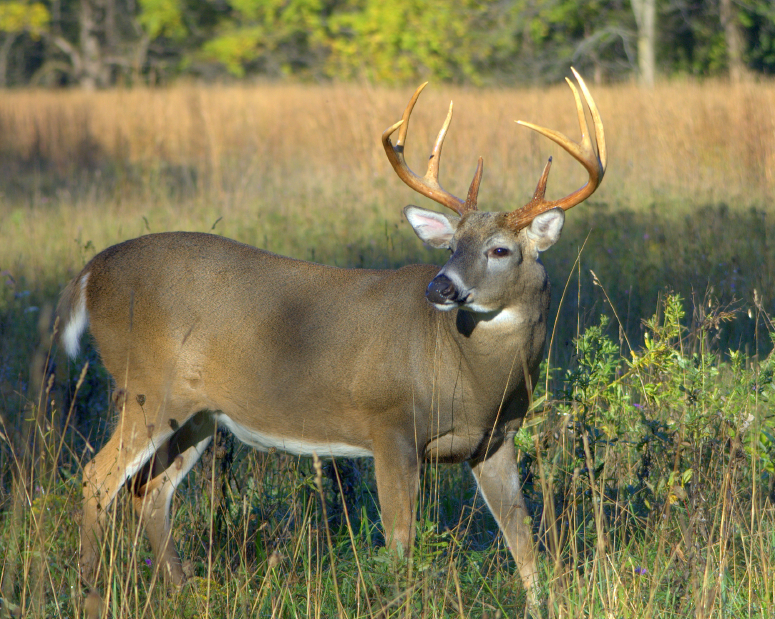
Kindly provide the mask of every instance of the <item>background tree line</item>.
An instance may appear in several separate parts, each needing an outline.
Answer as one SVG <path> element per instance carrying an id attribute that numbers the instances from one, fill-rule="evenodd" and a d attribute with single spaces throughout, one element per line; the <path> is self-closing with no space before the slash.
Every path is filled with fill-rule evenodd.
<path id="1" fill-rule="evenodd" d="M 393 84 L 429 76 L 459 83 L 533 83 L 557 80 L 572 62 L 597 82 L 637 78 L 650 85 L 657 75 L 728 76 L 737 81 L 756 74 L 775 74 L 775 3 L 771 0 L 461 0 L 81 0 L 0 0 L 0 86 L 31 85 L 79 85 L 90 89 L 116 84 L 163 83 L 184 75 L 207 79 L 250 76 L 273 78 L 292 76 L 305 80 L 362 79 Z"/>

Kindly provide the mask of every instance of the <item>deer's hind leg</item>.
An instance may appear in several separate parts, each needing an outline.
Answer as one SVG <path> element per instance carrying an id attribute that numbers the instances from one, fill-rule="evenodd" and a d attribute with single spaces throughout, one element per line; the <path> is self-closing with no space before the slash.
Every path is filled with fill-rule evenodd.
<path id="1" fill-rule="evenodd" d="M 107 525 L 108 510 L 118 492 L 127 480 L 141 469 L 155 453 L 157 446 L 164 443 L 174 432 L 172 428 L 148 423 L 142 404 L 133 398 L 126 398 L 118 424 L 109 440 L 84 468 L 83 479 L 83 514 L 80 528 L 81 538 L 80 569 L 83 582 L 93 587 L 100 561 L 102 541 Z"/>
<path id="2" fill-rule="evenodd" d="M 149 506 L 134 504 L 140 515 L 150 524 L 149 535 L 155 552 L 166 552 L 165 544 L 161 543 L 164 527 L 158 525 L 157 495 L 162 498 L 162 515 L 166 516 L 172 493 L 199 456 L 195 448 L 188 453 L 191 446 L 202 442 L 201 451 L 206 445 L 208 439 L 198 433 L 212 434 L 212 417 L 203 413 L 202 420 L 210 419 L 206 432 L 200 425 L 187 423 L 193 415 L 189 402 L 173 402 L 167 397 L 155 397 L 138 393 L 130 386 L 125 390 L 118 390 L 123 399 L 119 421 L 110 439 L 84 468 L 83 483 L 83 515 L 81 525 L 81 576 L 85 585 L 94 586 L 100 562 L 103 536 L 106 530 L 109 508 L 118 492 L 128 479 L 141 473 L 142 483 L 132 484 L 136 495 L 143 486 L 149 485 L 148 490 L 142 490 L 142 496 L 149 495 L 154 499 Z M 172 485 L 162 482 L 167 468 Z M 157 469 L 160 474 L 151 476 Z"/>
<path id="3" fill-rule="evenodd" d="M 200 457 L 212 439 L 215 429 L 215 422 L 211 414 L 204 410 L 195 415 L 158 448 L 154 457 L 135 476 L 133 482 L 133 501 L 136 512 L 144 527 L 160 570 L 166 580 L 175 585 L 183 585 L 185 578 L 181 561 L 171 534 L 170 505 L 175 490 Z"/>

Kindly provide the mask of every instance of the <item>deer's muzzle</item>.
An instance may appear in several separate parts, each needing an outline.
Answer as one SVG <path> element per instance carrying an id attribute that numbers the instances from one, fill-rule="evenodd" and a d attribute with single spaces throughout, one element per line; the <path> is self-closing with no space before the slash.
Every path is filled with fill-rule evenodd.
<path id="1" fill-rule="evenodd" d="M 452 280 L 443 274 L 439 274 L 429 284 L 426 291 L 426 297 L 431 304 L 438 306 L 449 305 L 458 302 L 459 296 L 459 292 Z"/>

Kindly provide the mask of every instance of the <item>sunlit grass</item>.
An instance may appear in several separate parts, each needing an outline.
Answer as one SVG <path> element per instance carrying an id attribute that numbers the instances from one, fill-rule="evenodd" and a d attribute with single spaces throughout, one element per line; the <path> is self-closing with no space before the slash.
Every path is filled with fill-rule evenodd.
<path id="1" fill-rule="evenodd" d="M 606 126 L 611 165 L 601 188 L 590 201 L 569 213 L 562 240 L 543 257 L 554 287 L 553 312 L 559 310 L 551 354 L 550 406 L 523 441 L 522 472 L 542 549 L 540 570 L 551 617 L 760 617 L 775 613 L 772 458 L 772 409 L 763 391 L 750 401 L 732 393 L 741 385 L 765 385 L 775 271 L 771 201 L 775 190 L 775 86 L 678 83 L 645 92 L 632 86 L 592 87 Z M 444 261 L 444 253 L 423 248 L 399 213 L 406 202 L 425 203 L 394 177 L 378 141 L 381 132 L 398 118 L 411 92 L 353 86 L 259 86 L 98 92 L 11 91 L 0 97 L 0 531 L 0 616 L 13 603 L 32 616 L 77 616 L 83 605 L 77 568 L 81 468 L 105 437 L 112 419 L 107 380 L 93 349 L 86 353 L 91 366 L 73 404 L 73 391 L 84 360 L 73 366 L 57 355 L 47 361 L 51 307 L 62 287 L 98 250 L 144 233 L 171 230 L 211 231 L 280 253 L 340 266 L 391 268 L 414 261 Z M 175 536 L 195 578 L 181 596 L 158 585 L 154 563 L 127 501 L 118 498 L 109 567 L 102 573 L 102 591 L 115 617 L 334 616 L 341 605 L 349 617 L 509 617 L 521 611 L 524 600 L 513 565 L 467 472 L 460 468 L 426 469 L 417 547 L 411 562 L 383 552 L 370 465 L 336 463 L 344 483 L 340 492 L 333 469 L 323 479 L 329 523 L 321 518 L 321 497 L 311 461 L 253 453 L 227 439 L 223 450 L 196 468 L 175 498 Z M 578 136 L 568 87 L 520 91 L 459 89 L 433 84 L 424 92 L 412 120 L 407 149 L 410 166 L 420 169 L 452 98 L 456 111 L 444 153 L 440 179 L 450 191 L 464 194 L 479 154 L 486 159 L 480 202 L 482 208 L 509 209 L 527 202 L 547 156 L 556 157 L 549 186 L 552 197 L 574 189 L 586 180 L 580 165 L 512 120 L 527 119 Z M 607 400 L 562 378 L 579 367 L 577 336 L 606 313 L 612 321 L 595 336 L 611 338 L 617 370 L 599 383 L 600 393 L 617 384 L 633 349 L 645 359 L 644 324 L 669 289 L 684 295 L 683 338 L 667 338 L 664 353 L 684 360 L 669 367 L 657 354 L 627 386 L 630 400 Z M 612 442 L 605 430 L 627 420 Z M 690 423 L 707 428 L 707 435 L 692 434 Z M 334 570 L 326 536 L 327 524 L 332 536 Z"/>
<path id="2" fill-rule="evenodd" d="M 17 276 L 60 279 L 83 263 L 75 238 L 98 249 L 144 232 L 174 229 L 209 230 L 220 217 L 216 232 L 301 257 L 377 237 L 381 227 L 399 224 L 401 207 L 409 201 L 425 202 L 396 179 L 378 142 L 382 131 L 400 116 L 410 91 L 352 86 L 265 85 L 212 88 L 185 85 L 168 89 L 95 92 L 8 91 L 0 99 L 0 219 L 3 225 L 0 265 Z M 596 87 L 593 93 L 603 114 L 610 154 L 608 176 L 591 202 L 651 215 L 655 220 L 691 212 L 697 205 L 725 203 L 733 208 L 766 207 L 775 192 L 775 86 L 770 84 L 665 84 L 650 92 L 632 86 Z M 547 140 L 513 123 L 517 119 L 527 119 L 578 137 L 572 98 L 565 85 L 542 90 L 471 90 L 431 84 L 414 112 L 407 149 L 410 164 L 420 169 L 451 98 L 455 102 L 455 118 L 445 146 L 441 177 L 446 187 L 457 194 L 465 192 L 479 154 L 485 158 L 485 175 L 479 203 L 494 210 L 512 208 L 527 202 L 547 156 L 555 156 L 549 194 L 567 193 L 585 181 L 583 168 Z M 331 252 L 327 258 L 345 263 L 349 256 Z"/>
<path id="3" fill-rule="evenodd" d="M 771 577 L 775 564 L 775 439 L 775 416 L 772 409 L 774 356 L 755 363 L 740 353 L 723 362 L 708 340 L 721 316 L 717 307 L 701 309 L 700 327 L 687 328 L 680 299 L 670 297 L 648 323 L 647 346 L 623 358 L 616 343 L 604 335 L 605 320 L 574 341 L 578 361 L 549 381 L 550 391 L 517 439 L 524 486 L 540 548 L 541 589 L 547 617 L 761 617 L 775 612 L 775 592 Z M 180 592 L 163 587 L 131 506 L 122 493 L 112 507 L 99 582 L 111 617 L 242 617 L 246 616 L 461 617 L 519 616 L 525 598 L 508 553 L 465 468 L 428 466 L 424 469 L 416 546 L 404 557 L 383 549 L 370 463 L 339 460 L 318 470 L 309 459 L 254 452 L 221 435 L 175 496 L 173 526 L 191 582 Z M 91 410 L 78 410 L 103 380 L 98 372 L 80 372 L 63 381 L 78 404 L 65 414 L 64 400 L 46 382 L 37 401 L 29 402 L 21 426 L 4 425 L 0 453 L 4 483 L 0 529 L 3 604 L 33 616 L 78 616 L 87 602 L 78 583 L 77 561 L 81 466 L 90 456 L 90 443 L 102 433 Z M 764 336 L 772 327 L 769 316 L 759 310 Z"/>

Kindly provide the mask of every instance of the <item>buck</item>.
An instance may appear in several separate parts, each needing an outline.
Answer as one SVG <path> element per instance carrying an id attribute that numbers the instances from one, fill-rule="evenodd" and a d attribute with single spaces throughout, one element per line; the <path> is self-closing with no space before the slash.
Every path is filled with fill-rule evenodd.
<path id="1" fill-rule="evenodd" d="M 570 80 L 582 135 L 578 144 L 558 132 L 528 123 L 520 123 L 556 142 L 586 168 L 589 178 L 584 186 L 558 201 L 544 199 L 551 157 L 528 204 L 509 213 L 477 211 L 477 195 L 483 168 L 481 157 L 465 201 L 444 190 L 438 182 L 440 152 L 452 117 L 452 105 L 435 143 L 425 176 L 418 176 L 405 164 L 404 147 L 410 116 L 425 83 L 416 90 L 400 120 L 384 132 L 381 139 L 392 168 L 410 188 L 455 212 L 451 215 L 409 205 L 403 211 L 421 241 L 452 253 L 445 266 L 415 265 L 393 270 L 340 269 L 283 257 L 214 235 L 182 232 L 151 234 L 112 246 L 94 257 L 65 289 L 58 308 L 64 348 L 71 357 L 78 353 L 80 336 L 89 326 L 104 364 L 113 378 L 120 412 L 112 437 L 84 468 L 80 566 L 83 582 L 92 587 L 98 574 L 108 507 L 128 479 L 135 507 L 165 578 L 180 586 L 186 579 L 172 538 L 169 513 L 172 494 L 211 441 L 216 425 L 224 426 L 240 440 L 259 449 L 332 457 L 373 457 L 381 517 L 388 547 L 412 545 L 420 470 L 422 462 L 469 463 L 480 490 L 501 529 L 531 600 L 536 598 L 537 575 L 531 528 L 520 486 L 513 438 L 529 407 L 545 344 L 551 285 L 538 256 L 559 239 L 566 211 L 591 195 L 602 181 L 607 161 L 603 127 L 596 106 L 582 78 L 574 71 L 593 120 L 596 140 L 592 143 L 579 91 Z"/>

